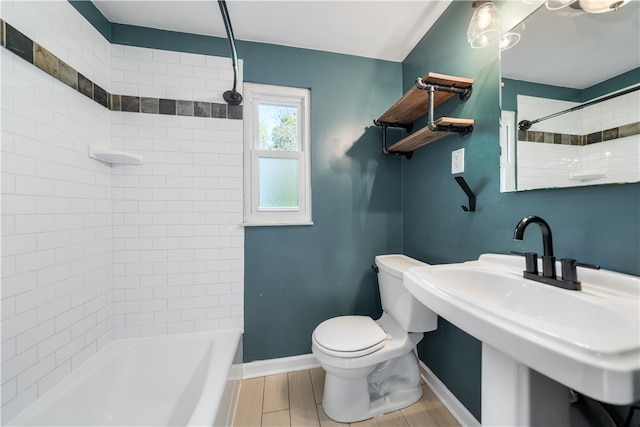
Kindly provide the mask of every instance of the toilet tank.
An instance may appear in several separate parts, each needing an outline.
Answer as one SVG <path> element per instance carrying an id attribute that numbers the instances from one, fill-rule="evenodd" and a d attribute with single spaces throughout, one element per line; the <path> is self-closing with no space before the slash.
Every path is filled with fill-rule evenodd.
<path id="1" fill-rule="evenodd" d="M 408 268 L 429 265 L 412 258 L 398 254 L 376 256 L 375 263 L 378 268 L 378 279 L 381 301 L 384 312 L 390 315 L 408 332 L 425 332 L 435 330 L 437 326 L 437 314 L 432 311 L 418 301 L 403 285 L 403 274 Z"/>

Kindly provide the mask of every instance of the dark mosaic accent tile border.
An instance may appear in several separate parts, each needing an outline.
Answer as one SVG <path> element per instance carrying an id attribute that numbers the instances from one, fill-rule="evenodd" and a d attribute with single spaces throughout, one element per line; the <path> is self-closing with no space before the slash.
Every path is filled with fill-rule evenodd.
<path id="1" fill-rule="evenodd" d="M 78 73 L 71 67 L 63 61 L 59 60 L 58 63 L 58 79 L 63 83 L 69 86 L 74 90 L 78 90 Z"/>
<path id="2" fill-rule="evenodd" d="M 155 98 L 148 98 L 144 97 L 142 98 L 141 99 L 140 110 L 142 113 L 155 114 L 159 114 L 159 99 Z"/>
<path id="3" fill-rule="evenodd" d="M 84 95 L 91 99 L 93 99 L 93 82 L 81 74 L 79 72 L 78 74 L 78 91 Z"/>
<path id="4" fill-rule="evenodd" d="M 194 114 L 194 105 L 193 101 L 189 101 L 177 100 L 176 104 L 177 110 L 177 115 L 182 116 L 193 116 Z"/>
<path id="5" fill-rule="evenodd" d="M 140 112 L 140 98 L 136 96 L 131 96 L 121 95 L 121 111 L 126 112 Z"/>
<path id="6" fill-rule="evenodd" d="M 159 99 L 159 114 L 174 115 L 176 115 L 176 102 L 175 100 L 165 99 Z"/>
<path id="7" fill-rule="evenodd" d="M 34 62 L 36 66 L 51 75 L 57 78 L 59 74 L 58 67 L 59 67 L 57 59 L 55 56 L 41 46 L 36 44 L 34 47 Z"/>
<path id="8" fill-rule="evenodd" d="M 12 52 L 30 63 L 34 64 L 34 42 L 26 36 L 7 23 L 5 23 L 5 47 Z"/>
<path id="9" fill-rule="evenodd" d="M 194 115 L 200 117 L 211 117 L 211 103 L 207 103 L 201 102 L 196 101 L 195 103 L 194 101 Z"/>
<path id="10" fill-rule="evenodd" d="M 222 118 L 226 117 L 227 111 L 227 104 L 212 103 L 211 108 L 211 116 L 214 117 L 218 118 Z"/>
<path id="11" fill-rule="evenodd" d="M 533 131 L 518 131 L 518 140 L 523 141 L 581 146 L 588 145 L 600 142 L 612 140 L 629 136 L 640 134 L 640 121 L 618 127 L 605 130 L 584 135 L 567 134 Z"/>
<path id="12" fill-rule="evenodd" d="M 101 105 L 106 108 L 110 108 L 109 102 L 108 101 L 109 97 L 107 92 L 99 86 L 98 85 L 94 83 L 93 86 L 93 97 L 94 101 L 95 101 Z"/>
<path id="13" fill-rule="evenodd" d="M 228 106 L 227 117 L 230 119 L 242 119 L 243 109 L 242 105 L 230 105 Z"/>
<path id="14" fill-rule="evenodd" d="M 243 106 L 208 102 L 164 99 L 111 94 L 84 76 L 60 59 L 0 18 L 0 44 L 7 49 L 68 86 L 86 96 L 106 108 L 116 111 L 212 118 L 243 119 Z"/>

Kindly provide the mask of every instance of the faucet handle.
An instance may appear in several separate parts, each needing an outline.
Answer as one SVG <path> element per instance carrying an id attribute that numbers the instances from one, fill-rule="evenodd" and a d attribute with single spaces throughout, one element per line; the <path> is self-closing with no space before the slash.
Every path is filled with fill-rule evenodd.
<path id="1" fill-rule="evenodd" d="M 576 261 L 575 259 L 563 258 L 561 261 L 562 276 L 562 280 L 573 283 L 580 283 L 577 278 L 577 271 L 576 267 L 590 268 L 591 269 L 599 270 L 601 267 L 597 265 L 584 263 Z"/>
<path id="2" fill-rule="evenodd" d="M 525 262 L 526 270 L 524 270 L 528 273 L 534 274 L 538 275 L 538 257 L 537 253 L 533 252 L 527 252 L 523 255 L 525 255 Z"/>
<path id="3" fill-rule="evenodd" d="M 511 251 L 510 254 L 515 255 L 521 256 L 525 257 L 525 272 L 528 273 L 538 275 L 538 268 L 537 253 L 533 252 L 526 252 L 526 253 L 515 251 Z"/>
<path id="4" fill-rule="evenodd" d="M 577 262 L 575 259 L 563 258 L 561 261 L 562 280 L 567 282 L 576 283 L 581 283 L 577 279 L 577 268 L 576 270 Z"/>

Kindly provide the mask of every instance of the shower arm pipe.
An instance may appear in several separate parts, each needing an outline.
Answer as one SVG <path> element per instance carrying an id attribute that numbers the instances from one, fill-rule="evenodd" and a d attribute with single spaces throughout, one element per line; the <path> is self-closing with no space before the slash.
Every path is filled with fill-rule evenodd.
<path id="1" fill-rule="evenodd" d="M 218 0 L 218 2 L 229 42 L 232 59 L 232 64 L 234 75 L 234 81 L 232 90 L 224 92 L 223 97 L 226 102 L 231 105 L 239 105 L 242 101 L 242 96 L 237 90 L 237 76 L 238 72 L 237 65 L 237 54 L 234 35 L 225 0 Z"/>
<path id="2" fill-rule="evenodd" d="M 452 86 L 446 86 L 427 84 L 423 83 L 422 78 L 418 78 L 415 84 L 416 88 L 428 91 L 428 120 L 427 127 L 432 131 L 443 131 L 465 133 L 469 130 L 465 128 L 459 128 L 447 126 L 439 126 L 435 123 L 434 116 L 435 105 L 434 96 L 436 91 L 440 91 L 454 93 L 458 94 L 461 100 L 466 100 L 471 94 L 471 88 L 459 88 Z"/>
<path id="3" fill-rule="evenodd" d="M 532 125 L 542 121 L 550 119 L 568 113 L 580 110 L 586 107 L 600 103 L 635 91 L 640 90 L 640 85 L 638 86 L 632 87 L 622 91 L 578 105 L 573 107 L 532 121 L 525 120 L 519 121 L 518 126 L 519 130 L 524 131 L 529 130 Z"/>

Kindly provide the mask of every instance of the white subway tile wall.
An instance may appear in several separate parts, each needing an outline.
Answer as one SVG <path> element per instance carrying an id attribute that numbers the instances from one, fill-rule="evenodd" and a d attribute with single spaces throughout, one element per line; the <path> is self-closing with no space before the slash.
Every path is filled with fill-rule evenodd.
<path id="1" fill-rule="evenodd" d="M 625 137 L 583 146 L 575 146 L 522 141 L 518 141 L 518 189 L 522 190 L 546 187 L 564 187 L 582 185 L 593 185 L 611 182 L 640 182 L 640 171 L 637 166 L 640 161 L 640 134 Z M 531 130 L 581 135 L 604 130 L 636 122 L 640 116 L 640 103 L 638 103 L 638 91 L 548 120 L 532 126 Z M 518 95 L 518 120 L 532 120 L 570 108 L 579 104 L 563 101 Z M 589 179 L 580 180 L 575 177 L 590 175 Z M 600 174 L 605 176 L 599 178 L 592 178 Z"/>
<path id="2" fill-rule="evenodd" d="M 143 154 L 145 162 L 142 166 L 118 166 L 113 168 L 114 279 L 114 310 L 115 338 L 122 338 L 243 327 L 244 231 L 242 225 L 242 121 L 238 120 L 113 112 L 113 148 Z M 112 73 L 124 76 L 123 81 L 114 85 L 114 92 L 134 91 L 139 96 L 153 96 L 221 103 L 223 91 L 230 89 L 233 82 L 230 59 L 115 45 Z"/>
<path id="3" fill-rule="evenodd" d="M 106 39 L 66 1 L 2 1 L 1 17 L 29 38 L 37 42 L 53 54 L 107 91 L 111 91 L 111 75 L 110 68 L 112 47 Z"/>
<path id="4" fill-rule="evenodd" d="M 89 144 L 109 147 L 111 143 L 111 112 L 5 49 L 1 49 L 2 71 L 2 291 L 2 422 L 9 420 L 109 342 L 113 338 L 112 235 L 111 172 L 108 166 L 87 157 Z M 109 44 L 66 2 L 2 2 L 2 17 L 27 36 L 37 38 L 43 46 L 105 87 L 109 87 Z"/>
<path id="5" fill-rule="evenodd" d="M 223 102 L 222 94 L 226 91 L 231 89 L 233 82 L 233 73 L 230 58 L 217 57 L 128 46 L 113 45 L 111 49 L 112 53 L 112 93 L 135 96 L 157 98 L 212 102 Z M 239 78 L 238 85 L 241 85 L 242 67 L 243 60 L 238 60 Z"/>
<path id="6" fill-rule="evenodd" d="M 585 146 L 577 146 L 518 141 L 518 189 L 522 190 L 547 187 L 564 187 L 582 185 L 592 185 L 615 182 L 640 182 L 640 171 L 638 167 L 640 160 L 640 134 L 627 137 L 597 143 Z M 587 176 L 604 175 L 599 178 L 580 179 L 576 177 Z"/>
<path id="7" fill-rule="evenodd" d="M 581 146 L 562 145 L 524 141 L 518 141 L 518 160 L 517 183 L 519 190 L 539 188 L 576 185 L 575 181 L 569 180 L 569 174 L 574 173 L 581 169 L 582 151 L 585 147 Z"/>
<path id="8" fill-rule="evenodd" d="M 530 130 L 536 131 L 583 135 L 617 127 L 637 122 L 640 117 L 640 92 L 636 91 L 575 111 L 558 116 L 533 125 Z M 581 103 L 527 96 L 517 95 L 518 111 L 518 121 L 525 120 L 532 121 L 576 106 Z"/>
<path id="9" fill-rule="evenodd" d="M 640 121 L 640 91 L 635 91 L 585 108 L 582 110 L 582 126 L 585 134 L 613 128 Z"/>
<path id="10" fill-rule="evenodd" d="M 0 49 L 2 64 L 2 375 L 2 423 L 6 423 L 114 338 L 169 334 L 243 326 L 244 233 L 240 225 L 242 218 L 242 121 L 110 111 L 4 49 Z M 222 93 L 231 88 L 233 77 L 229 59 L 109 44 L 68 2 L 2 2 L 2 18 L 107 91 L 118 94 L 223 103 Z M 143 154 L 144 165 L 108 165 L 87 157 L 88 145 L 98 145 Z"/>

